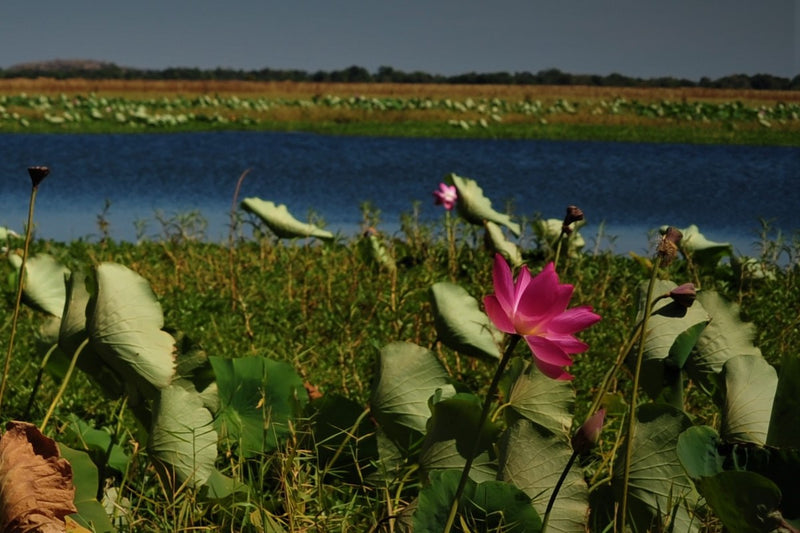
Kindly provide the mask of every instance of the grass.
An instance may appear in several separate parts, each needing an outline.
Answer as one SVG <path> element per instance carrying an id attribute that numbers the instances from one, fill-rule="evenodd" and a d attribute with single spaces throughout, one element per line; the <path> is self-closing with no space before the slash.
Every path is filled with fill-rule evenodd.
<path id="1" fill-rule="evenodd" d="M 186 336 L 210 354 L 230 357 L 261 355 L 290 363 L 303 380 L 327 398 L 346 397 L 358 413 L 368 402 L 379 348 L 398 339 L 432 348 L 452 377 L 477 393 L 485 392 L 494 366 L 461 356 L 437 342 L 427 290 L 433 282 L 452 279 L 478 298 L 491 291 L 491 253 L 476 244 L 483 238 L 470 226 L 457 224 L 456 270 L 449 269 L 448 250 L 438 227 L 417 225 L 407 216 L 402 231 L 392 238 L 384 237 L 400 268 L 394 275 L 367 261 L 356 238 L 340 238 L 329 244 L 278 241 L 270 237 L 238 239 L 230 246 L 183 239 L 135 244 L 114 241 L 34 242 L 33 253 L 49 253 L 73 270 L 108 261 L 120 262 L 148 279 L 164 309 L 166 328 Z M 270 531 L 269 523 L 293 531 L 391 531 L 420 486 L 413 464 L 405 465 L 392 480 L 375 482 L 370 467 L 347 453 L 331 464 L 320 458 L 331 457 L 331 450 L 301 417 L 277 451 L 247 461 L 220 453 L 218 468 L 236 479 L 259 480 L 245 501 L 210 501 L 195 489 L 170 486 L 155 475 L 146 455 L 142 433 L 120 403 L 111 403 L 80 373 L 70 385 L 50 427 L 52 435 L 62 441 L 69 414 L 75 414 L 99 428 L 108 428 L 134 461 L 127 475 L 106 471 L 107 483 L 119 489 L 126 500 L 127 531 L 167 530 Z M 600 253 L 572 257 L 558 267 L 562 281 L 576 285 L 572 303 L 592 305 L 603 320 L 580 336 L 592 349 L 576 357 L 577 419 L 584 414 L 602 375 L 610 366 L 630 330 L 635 313 L 637 284 L 648 276 L 641 263 L 629 257 Z M 699 270 L 679 259 L 671 268 L 669 277 L 679 283 L 692 280 L 706 289 L 714 289 L 741 305 L 744 318 L 756 324 L 756 343 L 773 365 L 800 343 L 798 244 L 774 241 L 766 232 L 763 257 L 776 276 L 771 281 L 744 278 L 726 264 Z M 36 335 L 44 317 L 26 307 L 22 312 L 10 386 L 1 417 L 6 420 L 22 417 L 41 359 Z M 693 416 L 712 425 L 717 423 L 704 395 L 692 389 L 686 402 Z M 59 383 L 47 373 L 30 418 L 39 421 Z M 542 267 L 550 252 L 529 241 L 527 259 L 534 271 Z M 618 418 L 611 420 L 599 458 L 611 454 Z M 9 283 L 0 285 L 4 308 L 13 309 L 13 286 Z M 347 451 L 353 440 L 367 437 L 342 430 L 337 439 Z M 9 318 L 0 327 L 0 343 L 8 342 Z M 624 377 L 617 384 L 617 392 L 627 392 L 630 380 Z M 0 279 L 11 278 L 11 266 L 0 265 Z M 714 520 L 705 531 L 717 531 Z M 776 266 L 777 252 L 784 267 Z"/>
<path id="2" fill-rule="evenodd" d="M 176 132 L 232 129 L 243 130 L 306 131 L 327 134 L 490 138 L 800 145 L 800 93 L 787 91 L 739 91 L 690 88 L 683 89 L 587 87 L 305 83 L 289 82 L 194 82 L 186 81 L 9 79 L 0 81 L 0 132 L 61 133 L 110 133 L 163 131 Z"/>

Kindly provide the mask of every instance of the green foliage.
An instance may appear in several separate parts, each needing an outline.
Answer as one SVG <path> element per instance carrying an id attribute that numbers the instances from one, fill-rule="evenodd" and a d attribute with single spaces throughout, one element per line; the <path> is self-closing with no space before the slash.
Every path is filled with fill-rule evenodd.
<path id="1" fill-rule="evenodd" d="M 580 254 L 560 264 L 559 277 L 575 286 L 574 304 L 591 304 L 604 320 L 580 335 L 591 350 L 575 356 L 575 382 L 556 382 L 542 377 L 522 355 L 524 343 L 513 356 L 482 433 L 476 431 L 479 406 L 498 356 L 473 359 L 468 350 L 490 327 L 477 297 L 491 292 L 491 251 L 467 245 L 455 247 L 456 273 L 449 271 L 447 243 L 434 239 L 435 231 L 408 223 L 404 236 L 384 244 L 395 259 L 395 269 L 378 268 L 344 238 L 322 246 L 269 240 L 234 242 L 230 248 L 199 241 L 141 243 L 34 242 L 34 251 L 54 258 L 59 279 L 69 269 L 59 319 L 23 309 L 17 351 L 3 417 L 22 417 L 41 358 L 38 340 L 59 344 L 61 361 L 98 330 L 85 324 L 105 320 L 98 312 L 134 318 L 145 327 L 124 329 L 141 346 L 152 334 L 170 337 L 171 383 L 159 390 L 133 369 L 125 375 L 93 349 L 100 337 L 81 353 L 76 373 L 48 428 L 59 440 L 88 450 L 105 478 L 90 480 L 86 501 L 96 503 L 100 482 L 119 490 L 119 501 L 129 500 L 126 529 L 161 530 L 179 529 L 381 531 L 413 521 L 441 530 L 458 477 L 450 468 L 463 464 L 471 437 L 482 434 L 481 452 L 459 517 L 470 530 L 497 529 L 536 531 L 556 481 L 573 454 L 568 440 L 635 324 L 636 288 L 643 275 L 640 265 L 625 256 Z M 692 278 L 701 285 L 693 324 L 667 300 L 659 301 L 653 318 L 653 360 L 685 370 L 685 413 L 656 404 L 641 407 L 634 445 L 634 511 L 641 532 L 653 521 L 675 521 L 675 530 L 718 531 L 718 519 L 733 531 L 763 504 L 789 522 L 800 503 L 792 481 L 799 474 L 796 449 L 797 346 L 796 303 L 800 297 L 796 267 L 772 267 L 773 279 L 740 278 L 724 261 L 711 269 L 678 259 L 667 274 L 679 283 Z M 590 528 L 600 531 L 615 502 L 608 476 L 624 434 L 620 408 L 610 408 L 629 393 L 630 381 L 620 372 L 606 397 L 607 425 L 598 447 L 571 467 L 548 522 L 548 531 L 585 531 L 592 493 Z M 35 419 L 50 402 L 61 375 L 54 370 L 44 374 L 30 413 Z M 443 339 L 480 315 L 459 345 Z M 682 439 L 702 426 L 699 442 L 681 453 Z M 750 499 L 727 492 L 744 483 L 757 487 Z M 13 286 L 0 286 L 6 307 L 13 305 Z M 699 507 L 693 488 L 706 498 L 711 511 Z M 527 251 L 523 257 L 535 269 L 540 257 Z M 45 340 L 39 329 L 49 320 L 52 326 Z M 13 266 L 4 262 L 3 278 L 13 273 Z M 778 379 L 768 362 L 780 361 Z M 143 387 L 151 396 L 128 394 Z M 657 471 L 660 484 L 644 476 Z M 464 238 L 477 230 L 462 226 Z M 152 476 L 155 464 L 166 477 Z"/>
<path id="2" fill-rule="evenodd" d="M 246 357 L 231 359 L 211 356 L 210 361 L 214 371 L 220 405 L 214 422 L 227 448 L 246 458 L 272 451 L 277 448 L 279 441 L 290 434 L 290 423 L 302 410 L 308 399 L 301 380 L 290 365 L 262 357 Z"/>

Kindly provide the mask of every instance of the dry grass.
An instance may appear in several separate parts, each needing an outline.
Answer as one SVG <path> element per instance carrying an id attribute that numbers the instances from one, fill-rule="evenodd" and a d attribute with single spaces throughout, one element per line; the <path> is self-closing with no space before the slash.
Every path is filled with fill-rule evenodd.
<path id="1" fill-rule="evenodd" d="M 570 86 L 465 85 L 431 84 L 359 83 L 267 82 L 232 81 L 149 80 L 102 80 L 37 78 L 31 79 L 0 79 L 0 94 L 62 94 L 72 95 L 93 92 L 100 96 L 155 97 L 180 94 L 187 95 L 213 94 L 276 98 L 302 98 L 317 95 L 388 97 L 477 98 L 499 98 L 509 100 L 539 100 L 547 102 L 561 98 L 588 102 L 612 99 L 618 97 L 646 102 L 667 100 L 674 101 L 699 101 L 710 102 L 741 101 L 750 105 L 800 102 L 800 91 L 769 91 L 691 88 L 645 88 Z"/>

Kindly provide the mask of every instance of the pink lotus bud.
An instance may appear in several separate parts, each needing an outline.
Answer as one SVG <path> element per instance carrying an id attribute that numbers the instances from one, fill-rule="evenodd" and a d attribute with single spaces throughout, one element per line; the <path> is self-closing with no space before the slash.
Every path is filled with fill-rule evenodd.
<path id="1" fill-rule="evenodd" d="M 580 454 L 587 454 L 596 445 L 599 440 L 604 421 L 605 413 L 605 409 L 600 409 L 585 422 L 575 434 L 572 438 L 571 443 L 574 451 Z"/>
<path id="2" fill-rule="evenodd" d="M 693 283 L 685 283 L 671 290 L 668 294 L 675 302 L 686 308 L 690 308 L 696 299 L 697 291 Z"/>

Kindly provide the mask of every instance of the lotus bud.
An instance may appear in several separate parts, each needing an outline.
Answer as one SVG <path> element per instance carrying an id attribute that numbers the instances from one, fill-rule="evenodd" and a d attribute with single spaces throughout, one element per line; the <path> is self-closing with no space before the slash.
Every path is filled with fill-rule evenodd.
<path id="1" fill-rule="evenodd" d="M 50 172 L 49 168 L 45 166 L 34 166 L 28 168 L 29 175 L 32 181 L 33 188 L 37 188 L 40 183 L 47 177 Z"/>
<path id="2" fill-rule="evenodd" d="M 663 265 L 667 266 L 674 260 L 677 255 L 678 249 L 678 245 L 683 235 L 676 227 L 669 226 L 666 230 L 659 243 L 657 250 L 657 254 L 661 259 Z"/>
<path id="3" fill-rule="evenodd" d="M 574 452 L 581 454 L 587 454 L 596 445 L 599 440 L 604 421 L 605 413 L 605 409 L 600 409 L 585 422 L 575 434 L 572 438 L 571 442 Z"/>
<path id="4" fill-rule="evenodd" d="M 567 206 L 566 214 L 564 220 L 562 224 L 562 231 L 568 235 L 572 233 L 572 228 L 568 227 L 574 222 L 580 221 L 584 220 L 584 214 L 582 210 L 578 207 L 573 205 Z"/>
<path id="5" fill-rule="evenodd" d="M 697 291 L 693 283 L 685 283 L 671 290 L 668 294 L 675 302 L 686 308 L 690 308 L 696 299 Z"/>

